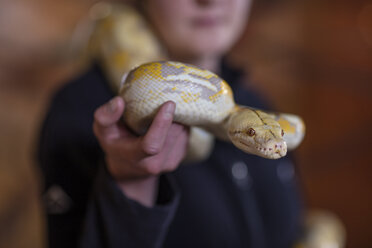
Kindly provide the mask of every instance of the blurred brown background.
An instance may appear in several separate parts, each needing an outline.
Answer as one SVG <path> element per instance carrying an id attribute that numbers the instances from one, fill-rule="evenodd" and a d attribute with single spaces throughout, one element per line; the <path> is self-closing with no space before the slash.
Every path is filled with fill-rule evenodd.
<path id="1" fill-rule="evenodd" d="M 304 197 L 309 208 L 320 208 L 330 210 L 339 216 L 346 226 L 348 247 L 358 248 L 372 247 L 372 160 L 370 152 L 372 142 L 372 2 L 365 0 L 349 1 L 343 0 L 337 1 L 309 0 L 305 1 L 275 0 L 255 1 L 247 31 L 242 40 L 231 53 L 231 59 L 246 68 L 250 75 L 254 86 L 270 99 L 279 110 L 302 115 L 307 125 L 307 137 L 297 153 L 298 165 Z M 74 53 L 69 50 L 70 38 L 80 18 L 86 14 L 93 1 L 1 0 L 0 5 L 0 207 L 0 243 L 6 247 L 43 247 L 42 237 L 44 224 L 40 217 L 40 208 L 38 192 L 41 183 L 38 179 L 38 171 L 33 156 L 38 129 L 49 98 L 53 91 L 67 79 L 79 72 L 80 66 Z"/>

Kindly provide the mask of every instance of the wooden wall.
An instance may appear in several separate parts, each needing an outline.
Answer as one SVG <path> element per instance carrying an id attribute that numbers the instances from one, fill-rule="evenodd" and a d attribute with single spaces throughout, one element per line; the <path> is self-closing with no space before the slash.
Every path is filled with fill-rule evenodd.
<path id="1" fill-rule="evenodd" d="M 346 226 L 348 247 L 372 247 L 372 230 L 370 226 L 372 221 L 372 157 L 370 157 L 372 146 L 372 1 L 331 1 L 313 0 L 311 1 L 256 1 L 249 26 L 245 36 L 233 54 L 234 60 L 244 64 L 252 76 L 255 86 L 275 104 L 278 109 L 299 114 L 306 120 L 307 134 L 304 142 L 296 154 L 298 161 L 298 169 L 302 183 L 304 196 L 309 208 L 317 208 L 329 210 L 337 214 Z"/>
<path id="2" fill-rule="evenodd" d="M 45 234 L 45 222 L 41 205 L 40 187 L 42 183 L 40 179 L 39 171 L 34 160 L 37 134 L 43 117 L 48 99 L 55 88 L 59 86 L 64 79 L 77 72 L 77 66 L 72 57 L 66 58 L 66 43 L 77 21 L 88 8 L 89 3 L 85 1 L 62 1 L 28 0 L 13 1 L 3 0 L 0 4 L 0 246 L 10 248 L 39 248 L 46 247 Z"/>

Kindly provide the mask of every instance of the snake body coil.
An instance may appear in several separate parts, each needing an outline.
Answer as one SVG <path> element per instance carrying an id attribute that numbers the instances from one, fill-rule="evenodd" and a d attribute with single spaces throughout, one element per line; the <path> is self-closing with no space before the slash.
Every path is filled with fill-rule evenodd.
<path id="1" fill-rule="evenodd" d="M 126 102 L 124 117 L 126 124 L 134 131 L 139 134 L 145 133 L 160 106 L 167 101 L 172 101 L 176 103 L 174 121 L 193 127 L 199 127 L 206 130 L 215 136 L 226 141 L 230 140 L 234 145 L 245 152 L 272 159 L 280 158 L 286 155 L 287 149 L 293 149 L 300 144 L 304 136 L 304 124 L 300 117 L 294 115 L 269 113 L 246 106 L 235 105 L 231 89 L 225 81 L 212 72 L 179 62 L 165 61 L 147 63 L 133 69 L 126 76 L 120 90 L 120 94 Z"/>

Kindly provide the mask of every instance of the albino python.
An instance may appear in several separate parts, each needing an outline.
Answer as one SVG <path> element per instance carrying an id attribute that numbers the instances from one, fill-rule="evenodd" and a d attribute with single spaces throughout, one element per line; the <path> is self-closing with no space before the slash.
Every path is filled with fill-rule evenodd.
<path id="1" fill-rule="evenodd" d="M 125 75 L 119 94 L 126 101 L 126 108 L 124 114 L 124 119 L 127 125 L 138 134 L 143 134 L 147 129 L 160 106 L 167 101 L 172 101 L 176 103 L 174 121 L 189 126 L 203 128 L 217 137 L 226 141 L 230 140 L 234 145 L 245 152 L 257 155 L 265 158 L 274 159 L 280 158 L 286 155 L 288 149 L 294 149 L 300 144 L 304 136 L 304 124 L 300 117 L 288 114 L 278 114 L 268 113 L 251 107 L 235 105 L 231 89 L 225 81 L 212 72 L 179 62 L 165 61 L 147 63 L 135 68 Z"/>

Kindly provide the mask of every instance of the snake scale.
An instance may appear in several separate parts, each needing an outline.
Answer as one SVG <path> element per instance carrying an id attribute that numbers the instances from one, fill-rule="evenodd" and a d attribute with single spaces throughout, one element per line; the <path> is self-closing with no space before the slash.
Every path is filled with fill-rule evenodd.
<path id="1" fill-rule="evenodd" d="M 176 103 L 174 121 L 195 128 L 201 128 L 219 139 L 230 141 L 238 148 L 248 153 L 271 159 L 277 159 L 286 155 L 287 151 L 296 148 L 304 138 L 305 126 L 301 118 L 295 115 L 280 113 L 272 113 L 246 106 L 235 104 L 231 88 L 225 81 L 215 74 L 207 70 L 201 69 L 195 66 L 178 62 L 168 61 L 160 61 L 143 64 L 133 69 L 123 77 L 123 82 L 118 94 L 127 102 L 123 118 L 128 127 L 138 134 L 144 134 L 149 126 L 160 106 L 167 101 L 172 101 Z M 194 145 L 200 145 L 197 141 Z"/>

